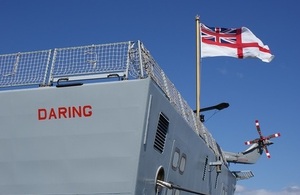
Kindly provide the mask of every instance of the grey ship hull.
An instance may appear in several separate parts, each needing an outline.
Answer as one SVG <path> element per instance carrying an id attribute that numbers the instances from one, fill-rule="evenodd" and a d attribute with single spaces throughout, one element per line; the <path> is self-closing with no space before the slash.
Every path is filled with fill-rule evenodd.
<path id="1" fill-rule="evenodd" d="M 1 92 L 1 104 L 0 165 L 0 194 L 155 194 L 156 186 L 155 181 L 156 173 L 159 167 L 163 167 L 165 172 L 164 180 L 186 188 L 206 194 L 233 194 L 236 179 L 223 163 L 220 174 L 213 168 L 208 166 L 207 162 L 215 162 L 217 157 L 201 137 L 197 135 L 175 110 L 159 87 L 148 77 L 140 80 L 90 84 L 74 87 L 19 90 Z M 164 145 L 158 150 L 155 146 L 157 128 L 161 112 L 168 120 L 169 124 Z M 64 107 L 83 107 L 89 105 L 89 116 L 65 112 L 59 113 L 58 109 Z M 159 194 L 172 194 L 170 190 L 163 189 Z M 185 158 L 185 162 L 181 161 L 182 157 Z M 38 114 L 38 110 L 44 110 Z M 51 112 L 52 107 L 55 113 Z"/>
<path id="2" fill-rule="evenodd" d="M 1 101 L 0 120 L 0 194 L 29 195 L 61 195 L 80 194 L 85 195 L 108 194 L 162 195 L 204 194 L 217 195 L 234 193 L 236 181 L 240 176 L 228 169 L 228 159 L 209 132 L 195 115 L 192 110 L 141 42 L 127 42 L 56 49 L 42 51 L 0 55 L 0 95 Z"/>

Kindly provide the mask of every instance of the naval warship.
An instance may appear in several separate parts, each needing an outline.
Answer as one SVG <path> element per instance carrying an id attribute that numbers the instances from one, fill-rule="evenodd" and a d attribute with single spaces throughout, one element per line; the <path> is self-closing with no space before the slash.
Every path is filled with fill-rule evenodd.
<path id="1" fill-rule="evenodd" d="M 0 95 L 1 99 L 0 122 L 0 194 L 29 195 L 98 195 L 103 194 L 146 195 L 185 195 L 192 194 L 215 195 L 232 195 L 235 191 L 236 182 L 241 179 L 247 179 L 253 176 L 252 171 L 231 171 L 229 163 L 238 163 L 251 164 L 256 162 L 268 145 L 273 143 L 269 140 L 280 135 L 276 134 L 265 137 L 261 135 L 258 122 L 256 122 L 260 137 L 249 142 L 250 146 L 247 150 L 239 153 L 223 151 L 204 125 L 145 47 L 141 41 L 128 41 L 124 42 L 64 48 L 0 55 Z"/>

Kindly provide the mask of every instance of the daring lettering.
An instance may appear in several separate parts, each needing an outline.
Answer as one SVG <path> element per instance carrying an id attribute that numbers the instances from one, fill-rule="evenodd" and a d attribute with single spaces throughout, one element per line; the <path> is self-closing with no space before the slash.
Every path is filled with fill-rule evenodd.
<path id="1" fill-rule="evenodd" d="M 92 106 L 90 105 L 85 105 L 83 106 L 78 106 L 62 107 L 46 109 L 47 108 L 39 108 L 38 111 L 38 120 L 45 120 L 60 119 L 75 118 L 80 117 L 78 118 L 85 117 L 91 117 L 93 113 L 92 112 Z"/>

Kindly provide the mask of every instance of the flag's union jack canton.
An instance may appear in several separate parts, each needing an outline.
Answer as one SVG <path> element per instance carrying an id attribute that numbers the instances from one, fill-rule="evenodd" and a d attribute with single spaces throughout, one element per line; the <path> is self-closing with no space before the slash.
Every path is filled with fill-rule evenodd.
<path id="1" fill-rule="evenodd" d="M 237 28 L 223 28 L 209 27 L 201 23 L 201 53 L 202 57 L 227 56 L 242 58 L 255 57 L 260 59 L 265 62 L 270 62 L 274 57 L 271 53 L 268 46 L 263 44 L 261 40 L 256 37 L 249 29 L 245 27 Z"/>
<path id="2" fill-rule="evenodd" d="M 241 29 L 227 28 L 220 28 L 208 27 L 203 25 L 202 28 L 201 33 L 202 31 L 202 41 L 205 42 L 211 42 L 211 44 L 215 43 L 216 44 L 220 43 L 223 44 L 236 44 L 237 42 L 237 35 L 241 33 Z"/>

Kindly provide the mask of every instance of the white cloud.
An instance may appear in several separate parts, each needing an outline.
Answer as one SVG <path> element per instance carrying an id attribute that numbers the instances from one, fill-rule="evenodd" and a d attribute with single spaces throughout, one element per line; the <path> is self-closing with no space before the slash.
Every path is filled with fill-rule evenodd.
<path id="1" fill-rule="evenodd" d="M 299 194 L 300 194 L 300 187 L 298 186 L 290 186 L 284 189 L 288 192 L 295 192 Z"/>
<path id="2" fill-rule="evenodd" d="M 247 189 L 243 186 L 239 185 L 236 185 L 236 190 L 235 195 L 299 195 L 300 193 L 300 187 L 298 186 L 291 186 L 287 187 L 282 190 L 278 191 L 272 191 L 264 189 L 257 189 L 253 190 Z"/>

